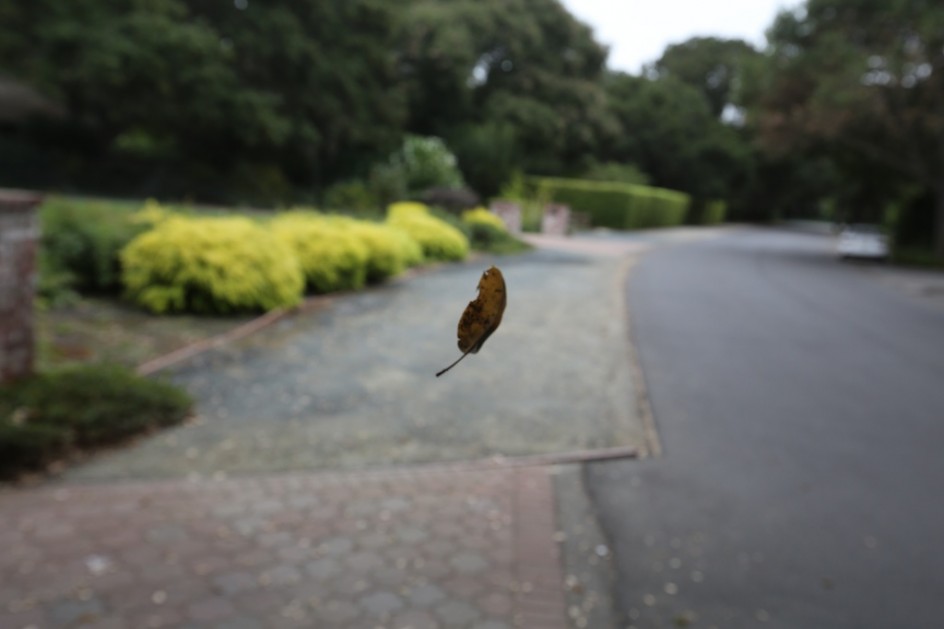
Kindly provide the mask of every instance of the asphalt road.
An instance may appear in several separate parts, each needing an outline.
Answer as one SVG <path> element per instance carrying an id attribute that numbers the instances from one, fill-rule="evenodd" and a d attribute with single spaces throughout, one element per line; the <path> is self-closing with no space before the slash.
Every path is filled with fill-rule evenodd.
<path id="1" fill-rule="evenodd" d="M 628 297 L 636 342 L 664 451 L 659 459 L 594 464 L 586 469 L 586 482 L 616 554 L 620 575 L 617 595 L 629 627 L 719 627 L 934 629 L 944 627 L 944 307 L 900 291 L 870 270 L 836 261 L 827 238 L 761 229 L 733 230 L 718 238 L 660 247 L 644 256 L 629 281 Z"/>

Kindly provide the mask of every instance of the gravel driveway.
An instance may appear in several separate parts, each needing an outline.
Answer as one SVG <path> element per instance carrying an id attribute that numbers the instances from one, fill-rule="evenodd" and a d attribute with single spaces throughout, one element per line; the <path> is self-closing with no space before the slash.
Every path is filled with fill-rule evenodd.
<path id="1" fill-rule="evenodd" d="M 633 259 L 628 250 L 571 239 L 565 249 L 552 247 L 513 257 L 483 257 L 464 264 L 446 266 L 361 293 L 334 297 L 325 307 L 286 319 L 246 339 L 199 356 L 171 370 L 168 376 L 188 389 L 198 401 L 197 420 L 69 471 L 66 480 L 177 476 L 209 477 L 240 473 L 317 469 L 357 469 L 391 464 L 478 459 L 495 455 L 526 455 L 643 444 L 644 428 L 636 418 L 628 351 L 623 281 Z M 456 358 L 456 324 L 484 269 L 494 263 L 504 271 L 509 298 L 503 323 L 478 355 L 470 356 L 441 379 L 433 374 Z"/>

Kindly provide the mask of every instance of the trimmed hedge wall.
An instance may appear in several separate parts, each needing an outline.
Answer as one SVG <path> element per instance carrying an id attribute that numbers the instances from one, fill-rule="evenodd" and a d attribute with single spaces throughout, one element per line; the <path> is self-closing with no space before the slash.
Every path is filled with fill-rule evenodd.
<path id="1" fill-rule="evenodd" d="M 531 177 L 527 182 L 537 193 L 543 193 L 554 201 L 567 204 L 574 211 L 589 214 L 592 225 L 617 229 L 633 229 L 673 226 L 683 224 L 691 202 L 690 196 L 678 191 L 639 185 L 572 179 Z"/>

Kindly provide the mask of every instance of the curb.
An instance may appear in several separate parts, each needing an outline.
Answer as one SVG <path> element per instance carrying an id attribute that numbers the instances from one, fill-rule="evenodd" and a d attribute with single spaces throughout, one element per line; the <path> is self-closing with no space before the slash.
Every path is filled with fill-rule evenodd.
<path id="1" fill-rule="evenodd" d="M 234 341 L 244 338 L 274 324 L 290 315 L 308 312 L 331 302 L 335 296 L 311 296 L 298 306 L 288 309 L 279 309 L 273 310 L 223 333 L 191 343 L 138 365 L 136 372 L 142 376 L 148 376 L 192 357 Z"/>
<path id="2" fill-rule="evenodd" d="M 646 450 L 647 457 L 660 457 L 663 451 L 660 437 L 657 429 L 644 373 L 639 357 L 635 337 L 632 313 L 629 307 L 629 285 L 632 272 L 639 258 L 634 258 L 630 262 L 626 271 L 623 290 L 626 317 L 626 333 L 632 385 L 636 395 L 637 412 L 645 430 Z"/>
<path id="3" fill-rule="evenodd" d="M 318 482 L 365 481 L 376 479 L 407 479 L 433 473 L 451 474 L 478 471 L 504 471 L 517 469 L 548 468 L 558 465 L 641 458 L 640 452 L 635 447 L 616 447 L 610 448 L 579 450 L 556 453 L 516 456 L 497 455 L 480 459 L 457 461 L 393 463 L 374 467 L 348 469 L 320 468 L 226 475 L 221 477 L 202 476 L 198 477 L 177 476 L 140 478 L 76 479 L 63 483 L 53 478 L 56 489 L 104 486 L 135 486 L 144 485 L 156 487 L 181 483 L 192 486 L 225 484 L 242 480 L 251 480 L 263 483 L 305 478 Z M 0 484 L 0 496 L 5 488 Z"/>

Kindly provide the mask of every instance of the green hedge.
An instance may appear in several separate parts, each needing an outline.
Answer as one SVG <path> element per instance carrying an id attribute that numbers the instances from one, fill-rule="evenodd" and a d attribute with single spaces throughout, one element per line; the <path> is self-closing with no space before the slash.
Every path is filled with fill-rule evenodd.
<path id="1" fill-rule="evenodd" d="M 557 178 L 529 178 L 528 183 L 537 195 L 545 195 L 552 200 L 569 205 L 573 211 L 589 214 L 592 225 L 617 229 L 633 229 L 682 225 L 691 202 L 690 196 L 682 192 L 640 185 Z"/>
<path id="2" fill-rule="evenodd" d="M 122 248 L 148 226 L 134 221 L 134 212 L 140 206 L 133 204 L 59 197 L 53 196 L 45 201 L 39 211 L 42 235 L 41 245 L 45 271 L 50 274 L 68 274 L 70 283 L 79 291 L 100 293 L 121 291 L 121 274 L 119 254 Z"/>

